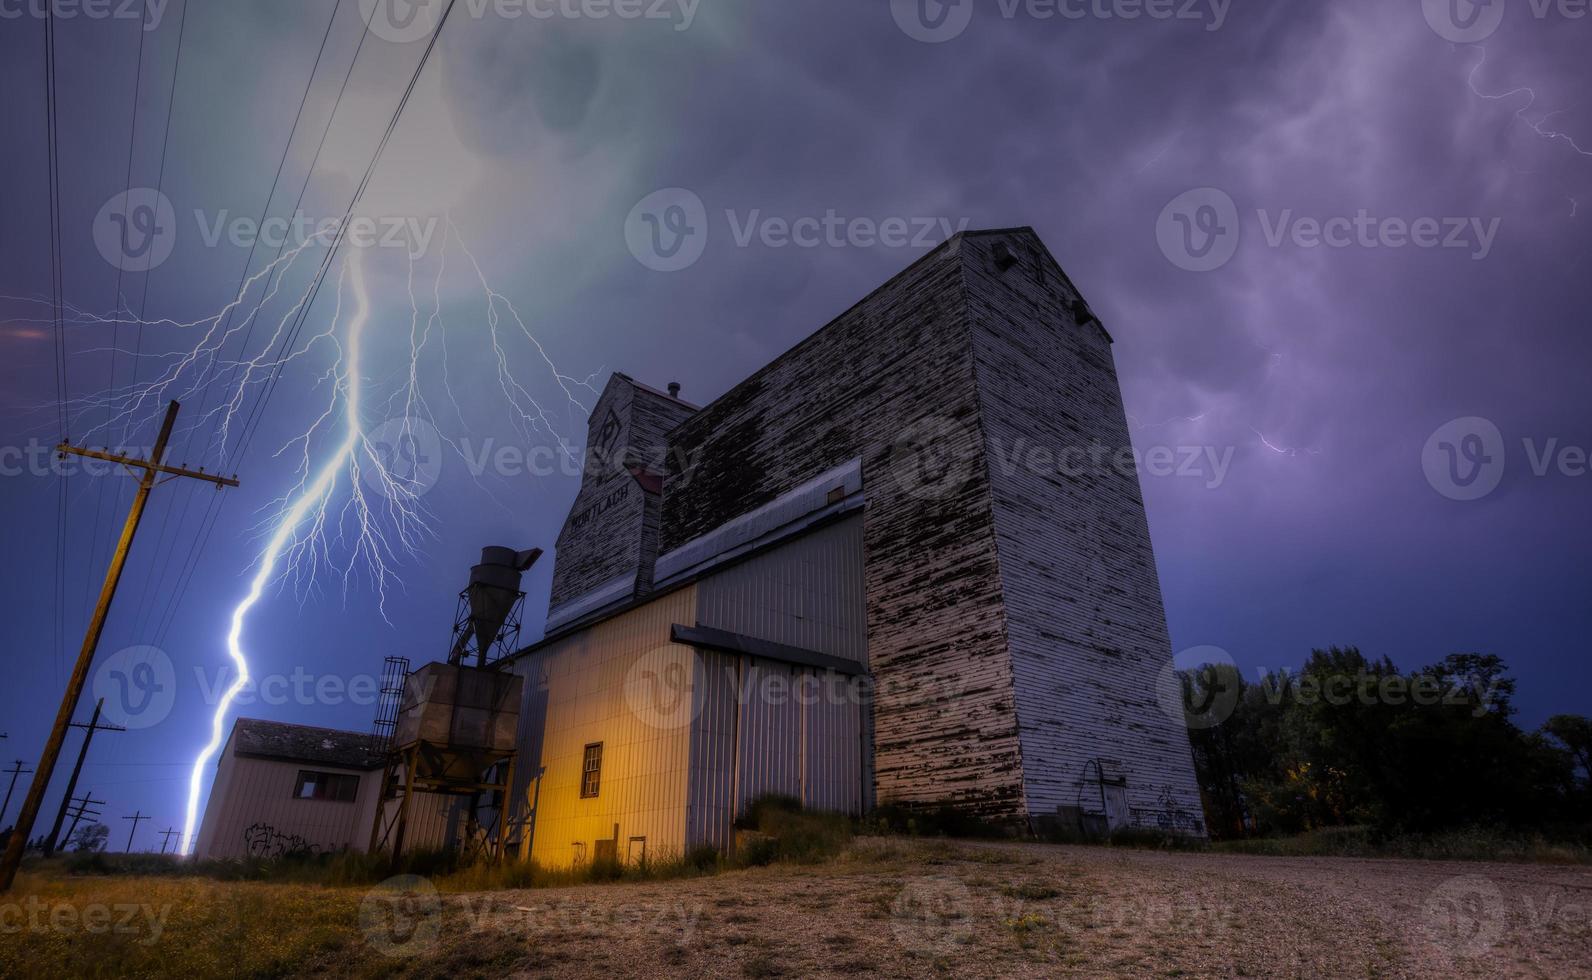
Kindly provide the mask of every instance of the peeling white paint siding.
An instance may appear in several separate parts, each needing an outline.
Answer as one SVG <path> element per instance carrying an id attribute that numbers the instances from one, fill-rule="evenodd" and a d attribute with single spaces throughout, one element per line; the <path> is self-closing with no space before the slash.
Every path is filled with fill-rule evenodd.
<path id="1" fill-rule="evenodd" d="M 1186 729 L 1157 703 L 1155 680 L 1172 657 L 1160 586 L 1138 476 L 1118 465 L 1064 473 L 1017 453 L 1020 447 L 1040 447 L 1056 458 L 1063 450 L 1105 446 L 1113 457 L 1131 445 L 1109 338 L 1096 323 L 1079 324 L 1070 311 L 1078 294 L 1035 241 L 1015 250 L 1021 261 L 1000 271 L 986 239 L 972 239 L 964 247 L 968 302 L 1008 639 L 1012 660 L 1026 805 L 1031 815 L 1055 814 L 1057 806 L 1077 806 L 1085 766 L 1091 759 L 1107 759 L 1106 771 L 1125 775 L 1128 805 L 1162 811 L 1168 798 L 1190 814 L 1202 814 Z"/>
<path id="2" fill-rule="evenodd" d="M 625 594 L 603 600 L 623 599 L 650 586 L 657 546 L 658 496 L 647 491 L 631 470 L 634 466 L 661 472 L 668 430 L 694 411 L 691 405 L 650 390 L 622 374 L 612 375 L 590 415 L 582 483 L 555 545 L 557 557 L 550 596 L 550 621 L 573 621 L 574 615 L 561 615 L 559 607 L 575 608 L 582 597 L 606 584 L 625 578 L 631 583 Z"/>
<path id="3" fill-rule="evenodd" d="M 1197 815 L 1199 808 L 1186 732 L 1155 705 L 1155 681 L 1171 654 L 1142 500 L 1133 474 L 1075 478 L 1000 471 L 997 457 L 1021 437 L 1051 453 L 1097 442 L 1113 450 L 1130 446 L 1108 339 L 1098 324 L 1079 324 L 1071 309 L 1078 293 L 1031 229 L 961 234 L 925 257 L 672 431 L 670 460 L 693 461 L 670 471 L 664 490 L 661 549 L 674 549 L 779 498 L 818 473 L 860 456 L 867 503 L 864 519 L 867 658 L 876 681 L 873 717 L 874 785 L 880 802 L 949 803 L 980 815 L 1020 822 L 1074 802 L 1084 760 L 1101 757 L 1120 760 L 1134 807 L 1159 808 L 1163 794 Z M 902 478 L 902 448 L 926 443 L 954 463 L 934 483 Z"/>

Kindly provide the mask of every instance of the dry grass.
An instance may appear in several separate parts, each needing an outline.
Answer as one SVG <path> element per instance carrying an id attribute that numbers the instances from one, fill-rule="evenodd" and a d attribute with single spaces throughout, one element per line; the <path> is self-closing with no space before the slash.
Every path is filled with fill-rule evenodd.
<path id="1" fill-rule="evenodd" d="M 197 878 L 63 878 L 24 874 L 0 905 L 0 977 L 159 977 L 282 976 L 314 970 L 318 963 L 339 961 L 364 944 L 356 923 L 359 891 L 309 886 L 229 883 Z"/>
<path id="2" fill-rule="evenodd" d="M 131 903 L 164 908 L 161 932 L 88 933 L 82 928 L 0 933 L 0 976 L 504 976 L 688 975 L 713 977 L 978 975 L 983 976 L 1592 976 L 1592 873 L 1580 867 L 1143 852 L 1119 849 L 863 838 L 826 863 L 784 863 L 681 879 L 481 892 L 400 892 L 176 878 L 24 878 L 8 906 L 32 897 L 52 907 Z"/>

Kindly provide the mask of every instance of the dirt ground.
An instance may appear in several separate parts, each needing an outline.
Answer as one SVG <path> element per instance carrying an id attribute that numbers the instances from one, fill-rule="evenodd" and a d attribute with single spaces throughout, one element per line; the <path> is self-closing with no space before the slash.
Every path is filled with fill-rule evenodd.
<path id="1" fill-rule="evenodd" d="M 1327 858 L 1287 858 L 1018 844 L 930 843 L 864 839 L 841 861 L 808 867 L 772 867 L 679 881 L 437 896 L 388 900 L 382 891 L 366 896 L 360 917 L 364 936 L 400 971 L 426 975 L 627 976 L 641 975 L 718 977 L 884 975 L 1204 977 L 1560 977 L 1592 976 L 1592 868 L 1536 865 Z"/>

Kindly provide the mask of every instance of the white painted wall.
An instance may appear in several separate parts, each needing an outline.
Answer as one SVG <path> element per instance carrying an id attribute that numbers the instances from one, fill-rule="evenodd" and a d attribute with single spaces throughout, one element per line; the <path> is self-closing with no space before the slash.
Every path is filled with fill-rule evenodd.
<path id="1" fill-rule="evenodd" d="M 300 836 L 323 852 L 365 849 L 368 843 L 375 798 L 379 792 L 380 771 L 364 771 L 321 764 L 236 756 L 230 738 L 218 762 L 218 770 L 193 853 L 199 858 L 240 858 L 246 855 L 245 833 L 251 825 L 266 825 L 281 834 Z M 302 770 L 351 774 L 360 780 L 358 795 L 354 802 L 296 799 L 298 773 Z"/>

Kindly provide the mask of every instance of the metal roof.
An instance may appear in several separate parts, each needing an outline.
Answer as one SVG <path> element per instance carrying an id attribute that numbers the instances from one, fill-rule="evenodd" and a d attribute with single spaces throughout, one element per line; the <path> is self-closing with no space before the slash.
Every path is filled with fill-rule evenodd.
<path id="1" fill-rule="evenodd" d="M 272 759 L 329 765 L 358 769 L 378 768 L 383 763 L 385 756 L 381 740 L 372 734 L 329 729 L 240 717 L 235 723 L 231 740 L 233 754 Z"/>

